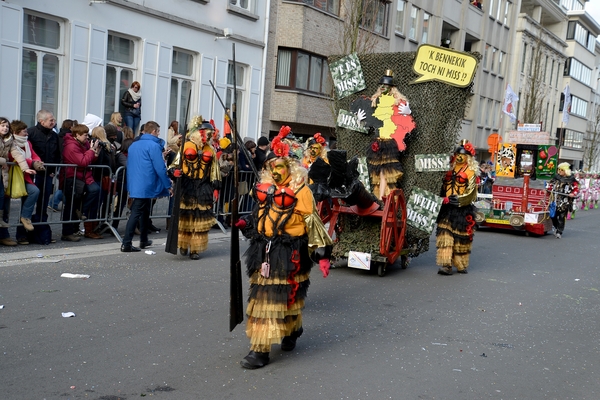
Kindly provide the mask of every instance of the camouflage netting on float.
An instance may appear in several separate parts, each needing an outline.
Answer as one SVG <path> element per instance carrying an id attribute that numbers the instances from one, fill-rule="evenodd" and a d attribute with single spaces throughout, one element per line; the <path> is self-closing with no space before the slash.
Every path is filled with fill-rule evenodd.
<path id="1" fill-rule="evenodd" d="M 412 68 L 416 52 L 406 53 L 384 53 L 363 55 L 359 57 L 367 89 L 342 99 L 334 98 L 335 114 L 341 109 L 350 111 L 350 104 L 361 95 L 371 97 L 377 90 L 380 80 L 390 68 L 394 74 L 394 83 L 400 92 L 406 96 L 409 102 L 416 128 L 404 138 L 408 149 L 400 155 L 404 174 L 401 184 L 407 203 L 414 185 L 439 196 L 443 172 L 415 172 L 415 154 L 450 154 L 457 144 L 462 121 L 471 96 L 472 84 L 464 89 L 433 81 L 409 84 L 419 77 Z M 378 254 L 381 220 L 370 218 L 357 219 L 357 217 L 340 215 L 342 231 L 334 248 L 334 256 L 341 257 L 349 251 L 357 251 Z M 373 139 L 370 135 L 338 127 L 336 131 L 338 149 L 346 150 L 348 159 L 356 155 L 364 156 Z M 415 257 L 429 249 L 429 234 L 407 225 L 405 249 L 409 249 L 409 257 Z M 330 64 L 345 56 L 332 56 L 328 58 Z M 471 53 L 479 59 L 479 53 Z"/>

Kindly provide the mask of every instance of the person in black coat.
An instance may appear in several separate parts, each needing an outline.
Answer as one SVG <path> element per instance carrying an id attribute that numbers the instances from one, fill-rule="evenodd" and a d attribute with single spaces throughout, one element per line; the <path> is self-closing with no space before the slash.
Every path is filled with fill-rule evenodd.
<path id="1" fill-rule="evenodd" d="M 121 104 L 124 108 L 124 112 L 123 117 L 125 125 L 131 128 L 135 134 L 137 132 L 141 119 L 141 95 L 140 90 L 141 86 L 138 81 L 134 81 L 129 89 L 125 91 L 121 99 Z"/>
<path id="2" fill-rule="evenodd" d="M 28 139 L 31 144 L 34 151 L 46 165 L 46 170 L 37 172 L 35 183 L 40 190 L 40 194 L 36 206 L 36 211 L 32 218 L 32 222 L 46 222 L 48 217 L 47 210 L 49 199 L 53 192 L 53 178 L 56 173 L 56 167 L 47 164 L 61 164 L 61 151 L 59 138 L 57 134 L 53 129 L 56 124 L 56 120 L 52 112 L 45 110 L 40 110 L 36 116 L 38 123 L 33 127 L 27 128 Z M 38 225 L 35 231 L 35 240 L 40 244 L 49 244 L 52 240 L 52 233 L 49 225 Z"/>
<path id="3" fill-rule="evenodd" d="M 263 168 L 264 163 L 266 159 L 270 143 L 267 137 L 261 136 L 258 140 L 256 149 L 255 150 L 255 154 L 254 163 L 258 172 Z"/>

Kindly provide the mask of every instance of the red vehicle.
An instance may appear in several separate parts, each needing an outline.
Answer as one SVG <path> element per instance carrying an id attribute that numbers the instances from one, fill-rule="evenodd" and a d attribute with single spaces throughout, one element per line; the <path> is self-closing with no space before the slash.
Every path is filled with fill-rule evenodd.
<path id="1" fill-rule="evenodd" d="M 545 186 L 546 180 L 530 180 L 528 174 L 521 178 L 497 178 L 493 186 L 492 194 L 478 194 L 476 221 L 480 226 L 523 231 L 528 235 L 533 234 L 539 236 L 544 235 L 552 230 L 552 223 L 548 211 L 548 198 Z"/>

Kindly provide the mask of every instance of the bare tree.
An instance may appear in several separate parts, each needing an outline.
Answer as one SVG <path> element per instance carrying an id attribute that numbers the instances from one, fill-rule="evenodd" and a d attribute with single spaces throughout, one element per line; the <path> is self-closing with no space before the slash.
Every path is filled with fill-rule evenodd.
<path id="1" fill-rule="evenodd" d="M 343 20 L 342 28 L 340 32 L 340 54 L 349 54 L 353 53 L 364 54 L 373 53 L 375 49 L 379 39 L 377 35 L 373 33 L 377 30 L 379 21 L 384 17 L 389 17 L 385 14 L 386 6 L 390 1 L 385 0 L 342 0 L 340 13 Z"/>
<path id="2" fill-rule="evenodd" d="M 524 77 L 521 102 L 522 106 L 522 122 L 527 123 L 538 123 L 542 121 L 545 109 L 546 99 L 548 92 L 548 85 L 545 80 L 547 67 L 544 49 L 545 45 L 541 38 L 537 37 L 532 45 L 532 54 L 529 66 L 529 74 Z"/>
<path id="3" fill-rule="evenodd" d="M 584 152 L 584 170 L 590 171 L 596 167 L 599 161 L 600 151 L 600 105 L 595 105 L 594 112 L 592 118 L 589 122 L 590 126 L 589 134 L 585 143 Z"/>

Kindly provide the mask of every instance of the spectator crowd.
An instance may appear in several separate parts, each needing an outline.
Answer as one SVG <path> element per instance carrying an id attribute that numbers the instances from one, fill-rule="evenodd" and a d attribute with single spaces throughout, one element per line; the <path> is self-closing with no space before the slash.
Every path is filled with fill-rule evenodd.
<path id="1" fill-rule="evenodd" d="M 171 196 L 171 184 L 165 168 L 175 162 L 178 154 L 182 151 L 182 133 L 178 121 L 172 121 L 168 128 L 167 140 L 159 139 L 160 126 L 152 120 L 139 125 L 141 102 L 140 85 L 135 81 L 120 100 L 126 113 L 114 112 L 106 124 L 97 115 L 87 114 L 82 121 L 67 119 L 58 124 L 52 112 L 43 109 L 37 113 L 35 126 L 28 127 L 23 121 L 0 118 L 0 170 L 2 174 L 0 181 L 0 245 L 9 246 L 55 243 L 58 238 L 65 242 L 78 242 L 84 239 L 98 240 L 103 238 L 103 232 L 111 228 L 117 230 L 127 206 L 129 219 L 136 221 L 133 225 L 128 221 L 122 247 L 123 251 L 136 251 L 131 242 L 133 234 L 141 235 L 141 248 L 151 245 L 146 233 L 161 231 L 150 220 L 151 211 L 158 197 Z M 240 145 L 235 159 L 230 132 L 220 138 L 215 128 L 215 134 L 203 145 L 214 150 L 215 170 L 221 182 L 221 195 L 214 193 L 219 214 L 227 213 L 233 194 L 232 171 L 236 157 L 247 190 L 241 192 L 248 212 L 252 206 L 249 190 L 256 180 L 253 171 L 259 171 L 265 161 L 270 141 L 265 137 L 260 137 L 257 144 L 252 138 L 244 138 L 244 152 Z M 148 154 L 139 151 L 143 144 L 160 149 L 159 156 L 152 155 L 151 164 L 164 166 L 165 171 L 155 168 L 156 176 L 148 178 L 148 166 L 140 160 Z M 20 217 L 11 218 L 11 199 L 21 199 Z M 53 219 L 49 220 L 49 213 L 60 213 L 60 235 L 54 236 L 52 229 L 57 229 Z M 162 182 L 161 190 L 139 193 L 141 180 L 156 189 L 157 182 Z M 219 222 L 226 225 L 232 222 L 219 215 Z M 132 165 L 143 169 L 131 174 Z M 174 205 L 171 198 L 168 211 L 169 216 Z M 129 158 L 133 147 L 136 159 Z M 110 227 L 100 222 L 112 220 Z M 16 226 L 14 237 L 8 231 Z M 139 135 L 134 134 L 139 126 Z"/>

